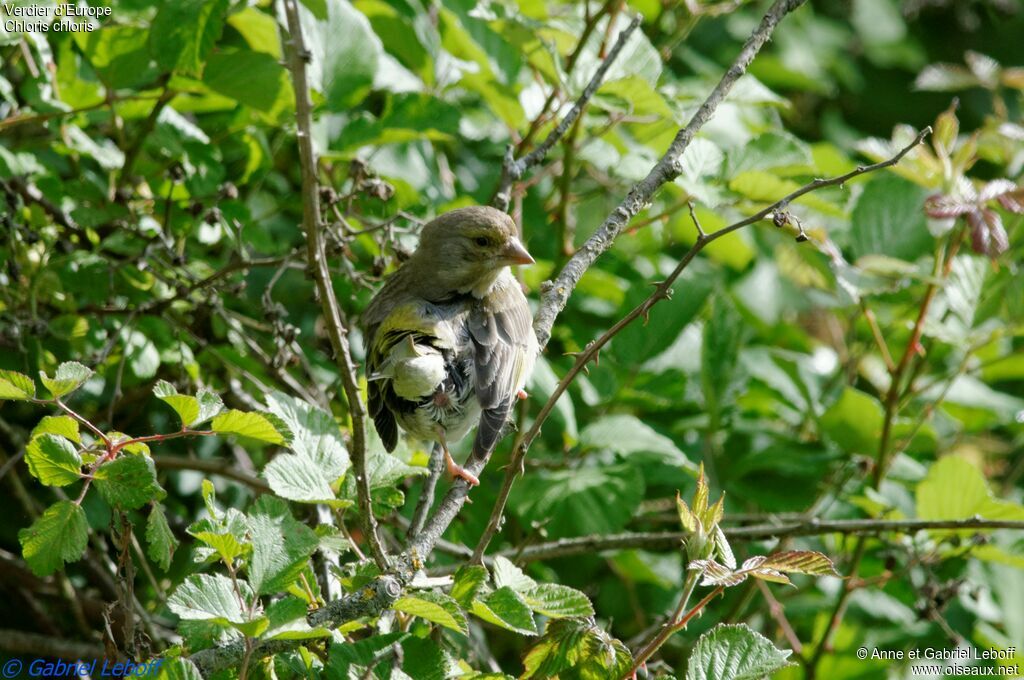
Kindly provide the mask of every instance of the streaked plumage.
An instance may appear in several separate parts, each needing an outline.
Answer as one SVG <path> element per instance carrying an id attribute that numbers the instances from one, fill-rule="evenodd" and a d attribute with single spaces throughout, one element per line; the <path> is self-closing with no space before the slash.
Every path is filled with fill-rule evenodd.
<path id="1" fill-rule="evenodd" d="M 447 443 L 463 438 L 474 425 L 478 426 L 472 454 L 480 457 L 491 451 L 500 437 L 517 394 L 522 390 L 538 353 L 528 303 L 508 266 L 533 262 L 519 241 L 513 221 L 504 213 L 488 207 L 472 207 L 447 212 L 424 227 L 418 249 L 402 267 L 390 276 L 362 316 L 366 337 L 370 411 L 385 447 L 390 451 L 397 445 L 398 427 L 416 439 L 441 442 L 447 454 Z M 451 470 L 473 482 L 473 478 L 449 461 Z"/>

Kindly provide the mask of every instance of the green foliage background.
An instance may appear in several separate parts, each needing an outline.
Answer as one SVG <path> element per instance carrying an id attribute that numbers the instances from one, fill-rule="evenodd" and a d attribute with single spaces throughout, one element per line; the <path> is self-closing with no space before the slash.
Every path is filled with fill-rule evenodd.
<path id="1" fill-rule="evenodd" d="M 798 519 L 1024 519 L 1024 385 L 1021 184 L 1024 7 L 1016 2 L 818 1 L 791 15 L 684 155 L 682 171 L 584 277 L 558 322 L 517 420 L 527 426 L 581 349 L 644 299 L 696 239 L 687 201 L 708 232 L 745 217 L 809 181 L 889 157 L 928 124 L 936 133 L 897 167 L 800 198 L 785 229 L 762 222 L 711 244 L 644 322 L 627 327 L 563 396 L 532 449 L 492 552 L 570 537 L 679 529 L 673 496 L 692 494 L 697 465 L 703 462 L 713 491 L 727 493 L 726 526 Z M 0 35 L 0 369 L 68 380 L 67 405 L 102 431 L 139 437 L 193 427 L 197 436 L 135 443 L 97 473 L 94 494 L 80 472 L 101 463 L 94 435 L 64 416 L 54 402 L 27 404 L 16 376 L 0 377 L 2 496 L 0 607 L 5 627 L 103 647 L 103 602 L 113 601 L 113 645 L 140 658 L 158 654 L 179 634 L 190 652 L 234 634 L 280 636 L 322 598 L 309 556 L 341 556 L 340 587 L 356 590 L 370 573 L 331 518 L 356 530 L 347 450 L 348 416 L 305 262 L 294 97 L 276 5 L 267 2 L 123 0 L 90 32 Z M 414 247 L 419 224 L 444 210 L 491 200 L 507 143 L 531 149 L 578 96 L 618 32 L 636 12 L 644 21 L 575 127 L 518 189 L 512 208 L 538 264 L 521 272 L 531 298 L 649 169 L 716 82 L 765 8 L 756 3 L 609 2 L 304 0 L 302 5 L 333 279 L 345 313 L 355 319 L 383 277 Z M 647 636 L 676 605 L 687 571 L 682 550 L 623 549 L 493 569 L 493 591 L 409 598 L 397 622 L 342 629 L 357 645 L 308 643 L 316 655 L 282 654 L 253 671 L 262 675 L 343 677 L 398 640 L 405 651 L 401 668 L 412 678 L 471 677 L 470 669 L 519 675 L 536 632 L 549 632 L 526 667 L 542 677 L 542 645 L 559 654 L 578 642 L 559 617 L 595 614 L 592 637 L 612 665 Z M 804 651 L 774 677 L 903 677 L 903 664 L 856 659 L 856 648 L 1015 648 L 1017 664 L 1024 648 L 1024 546 L 1018 532 L 933 531 L 863 539 L 836 534 L 732 545 L 739 559 L 784 548 L 819 549 L 862 578 L 826 648 L 816 654 L 845 581 L 797 576 L 798 589 L 772 589 Z M 792 647 L 757 585 L 733 587 L 663 648 L 651 674 L 698 677 L 714 646 L 697 638 L 715 624 L 745 622 L 784 649 Z M 428 453 L 415 443 L 390 456 L 371 441 L 373 504 L 387 532 L 399 538 L 419 491 Z M 472 548 L 486 525 L 512 439 L 508 437 L 446 539 Z M 608 677 L 586 659 L 561 677 Z M 439 550 L 431 564 L 451 571 L 466 560 Z M 976 194 L 998 179 L 1004 200 Z M 378 677 L 401 677 L 390 659 L 376 669 Z M 235 568 L 244 570 L 251 593 L 238 594 Z M 996 248 L 998 218 L 1009 248 Z M 557 595 L 564 612 L 537 602 Z M 958 206 L 940 216 L 936 200 Z"/>

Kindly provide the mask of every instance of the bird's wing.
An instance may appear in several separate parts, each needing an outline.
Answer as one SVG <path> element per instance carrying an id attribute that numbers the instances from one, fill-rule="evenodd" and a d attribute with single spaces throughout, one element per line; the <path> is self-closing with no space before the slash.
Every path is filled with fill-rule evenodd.
<path id="1" fill-rule="evenodd" d="M 490 294 L 476 303 L 469 315 L 469 328 L 474 348 L 475 388 L 482 412 L 472 454 L 480 458 L 490 453 L 500 437 L 516 395 L 526 381 L 536 355 L 536 343 L 532 328 L 529 306 L 517 282 L 510 276 Z"/>
<path id="2" fill-rule="evenodd" d="M 380 324 L 368 330 L 369 346 L 367 351 L 366 372 L 368 379 L 368 398 L 370 414 L 387 452 L 393 451 L 398 442 L 398 428 L 395 414 L 413 410 L 417 404 L 397 395 L 391 378 L 385 369 L 392 363 L 393 358 L 407 358 L 409 343 L 421 344 L 439 349 L 446 349 L 454 344 L 451 321 L 433 305 L 423 302 L 407 302 L 396 306 L 381 320 Z"/>

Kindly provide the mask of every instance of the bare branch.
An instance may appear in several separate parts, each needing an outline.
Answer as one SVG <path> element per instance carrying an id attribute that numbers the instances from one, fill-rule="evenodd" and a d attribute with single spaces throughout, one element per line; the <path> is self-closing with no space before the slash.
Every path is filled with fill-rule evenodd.
<path id="1" fill-rule="evenodd" d="M 491 204 L 506 212 L 511 201 L 511 191 L 513 183 L 522 178 L 526 171 L 540 163 L 551 149 L 565 134 L 580 116 L 584 108 L 603 81 L 608 71 L 619 55 L 632 34 L 639 25 L 642 16 L 637 15 L 619 35 L 616 42 L 596 71 L 588 84 L 569 112 L 537 147 L 521 159 L 515 159 L 511 144 L 505 154 L 499 186 Z"/>
<path id="2" fill-rule="evenodd" d="M 290 38 L 288 63 L 291 71 L 296 99 L 297 136 L 301 160 L 303 205 L 303 222 L 306 235 L 309 265 L 314 278 L 322 307 L 325 323 L 335 357 L 349 409 L 352 437 L 350 455 L 357 488 L 358 504 L 364 532 L 375 560 L 382 569 L 388 569 L 389 561 L 379 537 L 376 522 L 372 511 L 369 484 L 366 472 L 366 454 L 365 407 L 361 400 L 355 368 L 347 337 L 348 331 L 334 291 L 326 258 L 323 229 L 321 224 L 317 165 L 312 138 L 312 107 L 306 71 L 307 52 L 304 43 L 296 0 L 283 0 Z"/>

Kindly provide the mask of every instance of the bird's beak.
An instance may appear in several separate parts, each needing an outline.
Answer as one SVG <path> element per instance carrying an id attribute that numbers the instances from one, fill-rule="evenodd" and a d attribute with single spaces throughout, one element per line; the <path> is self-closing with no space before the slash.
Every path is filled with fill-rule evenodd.
<path id="1" fill-rule="evenodd" d="M 518 238 L 513 238 L 502 253 L 502 258 L 512 264 L 530 265 L 535 263 L 534 259 L 525 248 Z"/>

